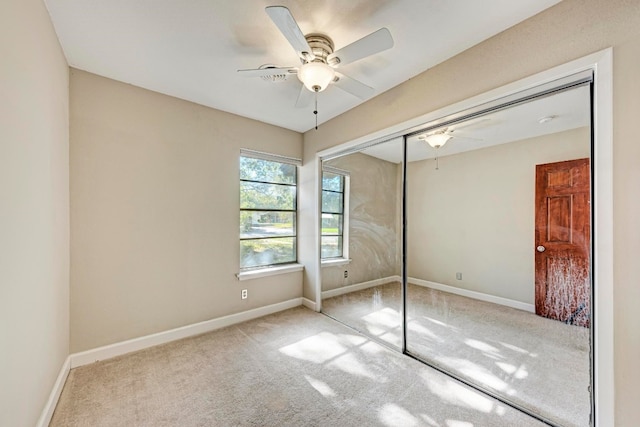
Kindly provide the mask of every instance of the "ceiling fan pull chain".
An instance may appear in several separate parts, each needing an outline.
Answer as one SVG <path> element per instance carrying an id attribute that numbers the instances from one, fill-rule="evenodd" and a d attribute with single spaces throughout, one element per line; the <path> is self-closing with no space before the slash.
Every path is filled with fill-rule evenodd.
<path id="1" fill-rule="evenodd" d="M 435 156 L 436 164 L 436 170 L 439 170 L 439 158 L 438 153 L 439 155 L 438 151 L 439 147 L 437 148 L 436 149 L 436 158 Z"/>
<path id="2" fill-rule="evenodd" d="M 318 95 L 317 97 L 318 92 L 316 90 L 315 93 L 315 108 L 313 112 L 315 116 L 315 130 L 319 129 L 318 128 L 318 112 L 317 101 Z"/>

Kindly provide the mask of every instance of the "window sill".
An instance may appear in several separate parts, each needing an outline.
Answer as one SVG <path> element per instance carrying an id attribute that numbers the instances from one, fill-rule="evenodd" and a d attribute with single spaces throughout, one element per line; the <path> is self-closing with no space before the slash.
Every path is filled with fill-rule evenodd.
<path id="1" fill-rule="evenodd" d="M 349 258 L 339 258 L 335 259 L 321 260 L 321 267 L 323 267 L 340 266 L 349 264 L 352 260 Z"/>
<path id="2" fill-rule="evenodd" d="M 301 264 L 296 263 L 294 264 L 290 264 L 279 266 L 269 267 L 237 273 L 236 277 L 241 281 L 255 279 L 270 276 L 289 273 L 291 272 L 302 271 L 305 267 Z"/>

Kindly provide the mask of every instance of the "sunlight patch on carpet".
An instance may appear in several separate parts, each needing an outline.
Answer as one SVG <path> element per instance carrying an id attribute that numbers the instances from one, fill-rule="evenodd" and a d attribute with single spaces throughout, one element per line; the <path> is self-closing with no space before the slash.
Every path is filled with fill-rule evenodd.
<path id="1" fill-rule="evenodd" d="M 416 322 L 412 321 L 408 323 L 408 331 L 414 332 L 418 334 L 428 342 L 433 341 L 437 343 L 443 343 L 444 341 L 442 338 L 424 326 Z"/>
<path id="2" fill-rule="evenodd" d="M 427 423 L 428 426 L 433 427 L 441 427 L 441 424 L 440 424 L 433 418 L 428 415 L 423 413 L 424 414 L 420 414 L 420 418 L 424 421 L 423 422 Z"/>
<path id="3" fill-rule="evenodd" d="M 348 353 L 337 358 L 329 363 L 327 366 L 332 368 L 336 368 L 346 373 L 357 376 L 380 381 L 383 380 L 375 374 L 352 353 Z"/>
<path id="4" fill-rule="evenodd" d="M 449 404 L 468 408 L 485 413 L 491 413 L 494 409 L 494 401 L 486 396 L 461 384 L 441 378 L 436 380 L 429 376 L 427 371 L 423 371 L 422 376 L 430 391 L 435 395 L 439 397 L 444 401 Z"/>
<path id="5" fill-rule="evenodd" d="M 318 334 L 304 339 L 296 343 L 280 348 L 280 352 L 288 356 L 320 364 L 332 359 L 346 352 L 347 348 L 341 344 L 339 338 L 332 333 L 322 332 Z"/>
<path id="6" fill-rule="evenodd" d="M 500 351 L 496 348 L 484 342 L 477 340 L 471 338 L 464 340 L 465 344 L 471 347 L 481 351 L 485 353 L 490 354 L 496 357 L 503 359 L 504 357 L 500 355 Z"/>
<path id="7" fill-rule="evenodd" d="M 441 357 L 438 361 L 447 366 L 453 367 L 455 372 L 459 372 L 466 377 L 471 379 L 490 388 L 511 394 L 516 392 L 513 390 L 509 389 L 508 384 L 484 367 L 465 359 L 449 357 Z"/>
<path id="8" fill-rule="evenodd" d="M 463 421 L 457 420 L 446 420 L 446 423 L 447 427 L 474 427 L 474 424 L 470 422 Z"/>
<path id="9" fill-rule="evenodd" d="M 384 424 L 391 427 L 399 426 L 408 427 L 421 425 L 419 419 L 412 415 L 410 412 L 396 404 L 389 403 L 384 405 L 379 411 L 379 419 Z"/>
<path id="10" fill-rule="evenodd" d="M 369 325 L 373 325 L 381 327 L 390 328 L 394 328 L 399 326 L 400 320 L 400 315 L 398 312 L 387 307 L 387 308 L 373 312 L 361 318 Z"/>
<path id="11" fill-rule="evenodd" d="M 305 374 L 305 378 L 313 388 L 317 390 L 319 393 L 325 397 L 334 397 L 337 395 L 330 386 L 324 382 Z"/>
<path id="12" fill-rule="evenodd" d="M 500 344 L 505 347 L 511 350 L 521 353 L 526 354 L 530 354 L 530 352 L 526 350 L 511 344 L 501 342 Z"/>
<path id="13" fill-rule="evenodd" d="M 510 364 L 501 362 L 496 362 L 497 366 L 510 375 L 511 375 L 517 379 L 523 379 L 529 376 L 526 366 L 522 365 L 520 367 L 516 367 Z"/>

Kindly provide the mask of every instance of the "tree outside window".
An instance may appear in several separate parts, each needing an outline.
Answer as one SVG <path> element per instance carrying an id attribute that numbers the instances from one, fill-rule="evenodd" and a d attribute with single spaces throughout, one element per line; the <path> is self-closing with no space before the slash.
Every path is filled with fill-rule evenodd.
<path id="1" fill-rule="evenodd" d="M 240 156 L 240 269 L 248 269 L 297 262 L 296 238 L 297 180 L 297 166 L 293 164 L 244 156 Z"/>

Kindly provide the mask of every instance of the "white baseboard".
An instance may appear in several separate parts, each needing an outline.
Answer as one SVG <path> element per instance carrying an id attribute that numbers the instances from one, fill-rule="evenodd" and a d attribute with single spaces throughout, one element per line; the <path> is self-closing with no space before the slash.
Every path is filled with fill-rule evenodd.
<path id="1" fill-rule="evenodd" d="M 395 281 L 400 281 L 402 277 L 398 276 L 389 276 L 389 277 L 377 279 L 373 280 L 352 285 L 350 285 L 327 291 L 322 292 L 322 299 L 329 298 L 369 288 L 383 284 Z"/>
<path id="2" fill-rule="evenodd" d="M 307 298 L 302 297 L 302 305 L 314 311 L 317 311 L 316 304 L 315 302 Z"/>
<path id="3" fill-rule="evenodd" d="M 295 298 L 290 300 L 242 312 L 169 330 L 109 345 L 104 346 L 70 355 L 70 369 L 111 358 L 158 345 L 208 332 L 228 326 L 303 305 L 304 298 Z"/>
<path id="4" fill-rule="evenodd" d="M 43 410 L 40 417 L 37 422 L 36 427 L 47 427 L 51 420 L 70 370 L 70 355 L 64 361 L 58 376 Z"/>
<path id="5" fill-rule="evenodd" d="M 497 304 L 530 312 L 535 313 L 535 305 L 514 300 L 483 293 L 455 287 L 438 283 L 415 278 L 408 278 L 408 283 L 426 287 L 454 294 Z"/>

